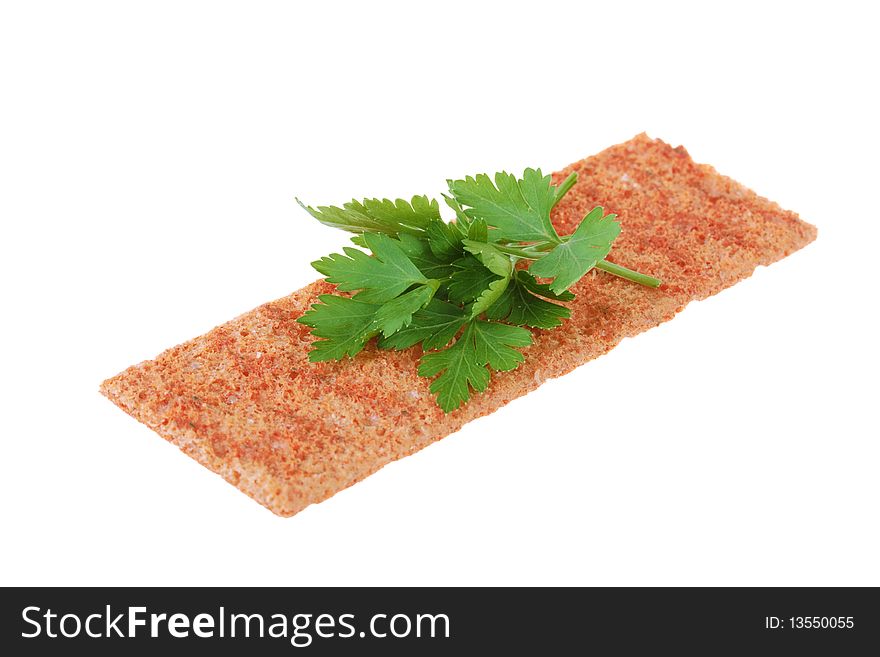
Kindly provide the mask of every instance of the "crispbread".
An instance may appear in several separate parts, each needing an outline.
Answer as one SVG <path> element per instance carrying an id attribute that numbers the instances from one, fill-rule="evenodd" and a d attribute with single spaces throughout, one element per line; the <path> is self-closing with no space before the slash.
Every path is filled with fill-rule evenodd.
<path id="1" fill-rule="evenodd" d="M 101 391 L 118 406 L 274 512 L 288 517 L 368 476 L 390 462 L 418 450 L 541 385 L 544 380 L 561 375 L 613 348 L 619 341 L 670 319 L 691 300 L 705 298 L 749 276 L 757 265 L 767 265 L 806 245 L 816 237 L 816 228 L 709 167 L 694 163 L 685 150 L 642 135 L 554 173 L 555 184 L 576 170 L 580 180 L 554 211 L 553 221 L 561 234 L 570 233 L 586 212 L 599 203 L 618 215 L 623 230 L 608 259 L 663 279 L 664 285 L 655 291 L 600 272 L 592 272 L 576 285 L 571 319 L 553 331 L 534 331 L 534 344 L 526 350 L 526 362 L 513 372 L 494 374 L 488 392 L 476 395 L 462 408 L 445 416 L 428 392 L 429 381 L 416 375 L 419 348 L 399 352 L 379 351 L 371 344 L 353 360 L 312 364 L 306 358 L 312 340 L 308 328 L 295 321 L 320 294 L 332 291 L 332 285 L 318 281 L 278 300 L 263 305 L 102 383 Z"/>

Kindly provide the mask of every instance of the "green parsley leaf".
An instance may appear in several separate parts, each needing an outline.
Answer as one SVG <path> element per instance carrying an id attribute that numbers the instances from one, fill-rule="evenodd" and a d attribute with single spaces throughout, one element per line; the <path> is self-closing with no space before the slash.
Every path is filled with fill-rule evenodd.
<path id="1" fill-rule="evenodd" d="M 460 256 L 462 251 L 461 242 L 462 235 L 454 225 L 439 220 L 429 223 L 426 229 L 429 248 L 436 257 L 444 259 L 454 258 Z"/>
<path id="2" fill-rule="evenodd" d="M 440 349 L 450 342 L 467 321 L 467 317 L 461 307 L 435 298 L 424 308 L 414 313 L 410 325 L 399 330 L 388 337 L 383 337 L 379 340 L 378 347 L 385 349 L 405 349 L 422 342 L 423 349 L 428 350 Z"/>
<path id="3" fill-rule="evenodd" d="M 318 206 L 317 209 L 307 206 L 297 199 L 297 203 L 319 221 L 328 226 L 356 233 L 378 232 L 394 236 L 400 233 L 409 233 L 422 234 L 430 222 L 441 219 L 437 201 L 424 196 L 414 196 L 410 202 L 400 199 L 393 201 L 386 199 L 366 199 L 362 202 L 352 200 L 341 208 L 334 206 Z"/>
<path id="4" fill-rule="evenodd" d="M 430 387 L 443 411 L 450 412 L 489 385 L 491 372 L 515 369 L 526 357 L 519 349 L 532 343 L 530 329 L 555 329 L 572 311 L 559 303 L 575 299 L 568 288 L 593 267 L 651 288 L 662 284 L 657 279 L 604 260 L 620 230 L 612 215 L 605 217 L 598 207 L 585 217 L 573 235 L 559 237 L 550 220 L 550 211 L 578 180 L 574 172 L 556 187 L 539 169 L 526 169 L 521 179 L 506 173 L 447 181 L 451 194 L 442 196 L 457 217 L 451 223 L 442 222 L 438 202 L 419 195 L 410 202 L 372 199 L 336 206 L 303 207 L 322 223 L 356 233 L 350 241 L 368 252 L 349 247 L 313 263 L 314 267 L 339 289 L 339 294 L 322 295 L 298 321 L 310 327 L 315 338 L 309 357 L 312 361 L 336 360 L 356 355 L 376 335 L 380 349 L 404 349 L 421 344 L 420 376 L 433 377 Z"/>
<path id="5" fill-rule="evenodd" d="M 490 307 L 503 295 L 509 284 L 511 279 L 509 273 L 508 276 L 499 279 L 490 283 L 488 287 L 480 295 L 474 302 L 470 310 L 470 318 L 476 318 Z"/>
<path id="6" fill-rule="evenodd" d="M 350 241 L 356 245 L 362 248 L 368 248 L 364 235 L 365 234 L 358 234 L 351 237 Z M 419 239 L 407 234 L 402 234 L 398 238 L 398 240 L 401 236 L 405 235 L 408 237 L 412 237 L 417 241 Z"/>
<path id="7" fill-rule="evenodd" d="M 507 371 L 515 369 L 524 359 L 524 355 L 513 347 L 525 347 L 532 343 L 531 334 L 528 330 L 515 326 L 500 323 L 479 320 L 473 323 L 476 361 L 482 364 L 487 364 L 493 369 L 500 371 Z"/>
<path id="8" fill-rule="evenodd" d="M 453 345 L 443 350 L 424 354 L 421 359 L 418 371 L 420 376 L 429 377 L 440 375 L 430 384 L 430 391 L 437 396 L 437 402 L 446 413 L 457 408 L 470 397 L 470 387 L 479 392 L 485 391 L 490 379 L 490 374 L 485 365 L 478 363 L 474 341 L 474 323 L 469 323 L 462 334 Z"/>
<path id="9" fill-rule="evenodd" d="M 453 210 L 456 216 L 455 224 L 463 233 L 467 233 L 472 222 L 471 218 L 466 214 L 464 210 L 456 199 L 446 194 L 441 194 L 447 206 Z M 451 187 L 453 180 L 447 180 L 447 185 Z"/>
<path id="10" fill-rule="evenodd" d="M 313 304 L 310 310 L 303 314 L 297 321 L 311 327 L 314 335 L 322 339 L 315 341 L 309 355 L 309 361 L 316 362 L 341 359 L 347 356 L 354 356 L 361 351 L 374 332 L 372 328 L 375 316 L 380 307 L 376 304 L 366 303 L 352 298 L 327 294 L 319 296 L 319 303 Z"/>
<path id="11" fill-rule="evenodd" d="M 462 241 L 464 248 L 478 258 L 483 265 L 496 275 L 509 278 L 513 269 L 513 264 L 510 257 L 497 249 L 494 245 L 484 242 L 478 242 L 468 239 Z"/>
<path id="12" fill-rule="evenodd" d="M 455 254 L 455 258 L 449 259 L 437 257 L 432 251 L 426 241 L 409 234 L 402 233 L 398 236 L 399 246 L 424 276 L 430 279 L 445 279 L 451 276 L 456 269 L 451 262 L 461 256 L 460 252 Z"/>
<path id="13" fill-rule="evenodd" d="M 589 212 L 568 240 L 556 246 L 548 254 L 537 260 L 530 266 L 529 271 L 535 276 L 554 279 L 549 288 L 556 294 L 561 294 L 577 281 L 609 253 L 612 244 L 620 232 L 620 225 L 614 221 L 616 214 L 604 215 L 603 207 L 599 206 Z"/>
<path id="14" fill-rule="evenodd" d="M 484 266 L 477 258 L 472 255 L 468 255 L 453 262 L 455 269 L 448 282 L 448 294 L 450 300 L 465 303 L 475 300 L 493 282 L 499 279 L 497 275 Z"/>
<path id="15" fill-rule="evenodd" d="M 515 325 L 546 329 L 551 329 L 561 325 L 563 319 L 570 317 L 570 309 L 538 297 L 530 289 L 530 285 L 540 286 L 527 272 L 518 271 L 508 287 L 495 303 L 486 310 L 486 316 L 491 319 L 502 320 Z M 570 298 L 574 296 L 569 293 Z"/>
<path id="16" fill-rule="evenodd" d="M 429 285 L 421 285 L 382 305 L 375 314 L 374 325 L 386 338 L 405 327 L 411 324 L 413 314 L 430 302 L 438 287 L 438 281 L 430 281 Z"/>
<path id="17" fill-rule="evenodd" d="M 484 219 L 478 219 L 473 221 L 469 228 L 466 236 L 470 241 L 479 242 L 488 242 L 488 227 Z"/>
<path id="18" fill-rule="evenodd" d="M 489 176 L 482 174 L 451 182 L 450 191 L 455 200 L 465 208 L 464 213 L 472 219 L 483 218 L 488 225 L 497 229 L 495 238 L 519 242 L 540 241 L 559 242 L 559 237 L 550 220 L 550 212 L 556 200 L 556 188 L 551 185 L 551 176 L 543 176 L 540 170 L 526 169 L 521 180 L 505 172 L 496 173 L 494 183 Z"/>
<path id="19" fill-rule="evenodd" d="M 429 377 L 437 376 L 430 386 L 431 392 L 437 395 L 437 402 L 446 413 L 457 408 L 470 397 L 470 388 L 481 393 L 488 386 L 490 375 L 487 364 L 494 369 L 504 371 L 515 369 L 525 357 L 513 347 L 522 347 L 531 344 L 531 335 L 528 330 L 495 322 L 478 320 L 468 323 L 464 331 L 453 345 L 443 350 L 424 354 L 420 360 L 419 375 Z"/>
<path id="20" fill-rule="evenodd" d="M 476 299 L 471 309 L 471 317 L 476 318 L 490 307 L 503 295 L 509 284 L 513 271 L 513 263 L 510 257 L 497 249 L 492 244 L 463 239 L 463 244 L 466 250 L 475 255 L 488 270 L 502 278 L 491 282 Z"/>
<path id="21" fill-rule="evenodd" d="M 336 284 L 341 291 L 363 290 L 358 295 L 358 299 L 365 302 L 380 303 L 393 299 L 413 284 L 424 284 L 428 281 L 402 249 L 399 242 L 386 235 L 377 233 L 366 233 L 364 237 L 365 242 L 375 255 L 372 257 L 362 251 L 349 247 L 344 248 L 345 255 L 333 254 L 311 264 L 315 269 L 326 276 L 328 282 Z"/>

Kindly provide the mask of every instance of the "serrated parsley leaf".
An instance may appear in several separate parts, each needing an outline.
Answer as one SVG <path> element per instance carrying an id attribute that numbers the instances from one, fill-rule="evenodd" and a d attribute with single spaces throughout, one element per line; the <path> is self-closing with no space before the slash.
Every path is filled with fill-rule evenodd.
<path id="1" fill-rule="evenodd" d="M 426 229 L 428 243 L 431 251 L 436 257 L 444 259 L 454 258 L 460 256 L 462 251 L 461 243 L 462 235 L 454 225 L 439 220 L 431 222 Z"/>
<path id="2" fill-rule="evenodd" d="M 455 200 L 463 207 L 466 215 L 472 219 L 481 218 L 490 226 L 495 228 L 493 239 L 502 239 L 521 242 L 536 241 L 559 242 L 559 237 L 550 220 L 550 212 L 556 199 L 556 188 L 551 185 L 551 176 L 543 176 L 540 170 L 526 169 L 521 180 L 506 172 L 496 173 L 494 181 L 484 174 L 450 182 L 450 191 Z"/>
<path id="3" fill-rule="evenodd" d="M 488 242 L 488 227 L 484 219 L 477 219 L 469 226 L 466 238 L 475 242 Z"/>
<path id="4" fill-rule="evenodd" d="M 425 350 L 439 349 L 447 345 L 464 325 L 467 319 L 463 309 L 459 306 L 439 300 L 435 298 L 425 307 L 414 313 L 410 324 L 388 337 L 379 338 L 379 348 L 404 349 L 411 347 L 420 342 Z"/>
<path id="5" fill-rule="evenodd" d="M 448 285 L 449 300 L 465 303 L 475 300 L 493 282 L 500 278 L 487 268 L 475 257 L 468 255 L 453 262 L 455 269 L 450 278 Z"/>
<path id="6" fill-rule="evenodd" d="M 428 282 L 426 278 L 401 248 L 400 242 L 386 235 L 378 233 L 368 233 L 363 236 L 366 243 L 373 253 L 372 257 L 362 251 L 349 247 L 343 248 L 345 255 L 333 254 L 311 264 L 315 269 L 325 275 L 328 282 L 336 284 L 341 291 L 363 290 L 357 295 L 360 302 L 381 303 L 392 299 L 414 284 L 424 284 Z"/>
<path id="7" fill-rule="evenodd" d="M 476 361 L 481 364 L 487 364 L 494 369 L 500 371 L 508 371 L 516 368 L 524 359 L 524 355 L 513 347 L 524 347 L 532 344 L 531 333 L 526 329 L 501 323 L 478 320 L 473 323 Z"/>
<path id="8" fill-rule="evenodd" d="M 410 325 L 414 313 L 429 303 L 437 289 L 438 285 L 436 281 L 432 281 L 427 285 L 421 285 L 382 305 L 375 314 L 374 325 L 386 338 L 405 327 Z"/>
<path id="9" fill-rule="evenodd" d="M 502 320 L 515 325 L 546 329 L 551 329 L 561 325 L 563 319 L 570 317 L 570 311 L 567 307 L 552 303 L 533 294 L 529 287 L 530 283 L 539 286 L 528 273 L 523 271 L 519 271 L 501 297 L 491 306 L 486 311 L 486 316 L 491 319 Z"/>
<path id="10" fill-rule="evenodd" d="M 426 241 L 409 234 L 400 234 L 398 238 L 401 248 L 424 276 L 430 279 L 444 279 L 450 277 L 456 269 L 451 262 L 461 256 L 458 252 L 453 259 L 440 258 L 433 254 Z"/>
<path id="11" fill-rule="evenodd" d="M 456 216 L 456 226 L 464 233 L 468 232 L 472 220 L 465 212 L 464 210 L 456 199 L 446 194 L 442 194 L 442 195 L 447 206 L 453 210 Z M 453 180 L 447 180 L 447 185 L 451 187 Z"/>
<path id="12" fill-rule="evenodd" d="M 504 293 L 510 282 L 510 275 L 492 282 L 487 287 L 474 302 L 470 310 L 470 317 L 475 318 L 492 306 Z"/>
<path id="13" fill-rule="evenodd" d="M 479 259 L 489 270 L 498 275 L 504 277 L 509 277 L 512 271 L 513 265 L 510 257 L 500 251 L 491 244 L 483 242 L 478 242 L 467 239 L 462 242 L 465 249 Z"/>
<path id="14" fill-rule="evenodd" d="M 504 294 L 513 273 L 513 263 L 510 257 L 497 249 L 492 244 L 463 239 L 464 248 L 477 257 L 487 269 L 501 278 L 492 282 L 479 294 L 471 308 L 471 317 L 476 318 L 490 307 Z"/>
<path id="15" fill-rule="evenodd" d="M 515 369 L 523 360 L 523 355 L 514 348 L 531 345 L 531 335 L 528 330 L 513 326 L 480 320 L 476 320 L 467 324 L 464 331 L 454 344 L 444 350 L 424 354 L 420 362 L 419 375 L 429 377 L 439 375 L 431 384 L 430 389 L 437 397 L 438 403 L 445 412 L 450 412 L 469 399 L 471 389 L 478 392 L 485 391 L 490 379 L 490 373 L 486 365 L 500 371 Z"/>
<path id="16" fill-rule="evenodd" d="M 555 294 L 561 294 L 577 281 L 609 253 L 613 242 L 620 233 L 620 225 L 614 221 L 616 214 L 603 216 L 604 209 L 599 206 L 589 212 L 568 240 L 556 246 L 549 253 L 533 263 L 528 270 L 535 276 L 546 278 L 553 278 L 550 288 Z"/>
<path id="17" fill-rule="evenodd" d="M 362 248 L 368 248 L 365 239 L 364 234 L 358 234 L 351 237 L 350 241 L 356 245 Z M 412 237 L 418 241 L 418 238 L 414 238 L 413 236 L 406 235 Z"/>
<path id="18" fill-rule="evenodd" d="M 363 302 L 355 299 L 334 295 L 327 294 L 319 296 L 319 303 L 313 304 L 309 310 L 296 320 L 312 328 L 312 334 L 322 339 L 314 341 L 308 358 L 312 362 L 342 359 L 346 356 L 353 356 L 361 351 L 374 332 L 372 328 L 376 313 L 379 309 L 379 305 Z"/>
<path id="19" fill-rule="evenodd" d="M 590 212 L 572 235 L 559 237 L 550 220 L 551 209 L 578 180 L 574 171 L 556 187 L 540 170 L 526 169 L 521 179 L 505 172 L 447 181 L 451 195 L 442 196 L 456 216 L 452 223 L 443 223 L 437 202 L 421 195 L 408 202 L 373 199 L 353 201 L 342 206 L 303 207 L 322 223 L 356 233 L 351 242 L 370 253 L 348 247 L 312 264 L 339 290 L 337 295 L 323 295 L 298 321 L 311 327 L 315 337 L 309 357 L 312 361 L 334 360 L 357 354 L 376 335 L 380 349 L 404 349 L 421 344 L 423 352 L 418 374 L 435 379 L 429 385 L 443 411 L 451 411 L 488 386 L 492 370 L 514 370 L 525 358 L 518 348 L 530 345 L 532 329 L 553 329 L 571 314 L 569 308 L 556 302 L 575 299 L 568 288 L 594 266 L 603 271 L 654 288 L 662 283 L 657 279 L 604 260 L 620 230 L 612 214 L 605 218 L 601 207 Z"/>
<path id="20" fill-rule="evenodd" d="M 437 395 L 437 402 L 446 413 L 457 408 L 470 397 L 470 387 L 479 392 L 485 391 L 490 379 L 490 374 L 484 364 L 480 364 L 476 356 L 476 349 L 473 336 L 474 330 L 474 323 L 469 323 L 462 334 L 453 345 L 443 350 L 424 354 L 421 359 L 418 371 L 420 376 L 429 377 L 439 375 L 430 385 L 431 392 Z"/>
<path id="21" fill-rule="evenodd" d="M 297 198 L 297 203 L 323 224 L 351 232 L 359 233 L 378 232 L 394 236 L 401 232 L 422 233 L 431 221 L 440 220 L 439 205 L 436 200 L 423 196 L 414 196 L 410 202 L 400 199 L 393 201 L 386 199 L 365 199 L 361 202 L 354 200 L 341 206 L 320 206 L 313 208 L 304 204 Z"/>

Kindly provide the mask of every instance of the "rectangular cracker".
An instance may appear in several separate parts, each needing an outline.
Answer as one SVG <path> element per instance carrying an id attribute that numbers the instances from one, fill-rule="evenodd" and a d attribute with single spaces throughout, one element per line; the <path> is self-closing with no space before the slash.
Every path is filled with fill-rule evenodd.
<path id="1" fill-rule="evenodd" d="M 488 391 L 447 416 L 437 407 L 428 389 L 430 381 L 417 376 L 418 348 L 397 352 L 378 351 L 372 344 L 355 358 L 336 363 L 309 364 L 310 330 L 295 321 L 319 295 L 333 288 L 320 280 L 278 300 L 263 305 L 102 383 L 101 391 L 118 406 L 275 513 L 288 517 L 363 479 L 386 464 L 418 450 L 541 385 L 612 349 L 619 341 L 670 319 L 690 301 L 712 295 L 811 242 L 817 229 L 709 167 L 694 163 L 685 150 L 642 135 L 554 173 L 555 184 L 576 170 L 580 180 L 553 212 L 554 223 L 561 234 L 568 234 L 595 204 L 617 213 L 623 230 L 608 259 L 663 279 L 664 285 L 655 291 L 600 272 L 589 273 L 576 287 L 571 319 L 553 331 L 534 331 L 534 345 L 526 349 L 526 362 L 513 372 L 494 374 Z"/>

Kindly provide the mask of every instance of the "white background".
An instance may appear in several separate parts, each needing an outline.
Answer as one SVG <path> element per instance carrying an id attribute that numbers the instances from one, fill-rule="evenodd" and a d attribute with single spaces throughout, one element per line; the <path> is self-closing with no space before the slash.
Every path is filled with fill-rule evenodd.
<path id="1" fill-rule="evenodd" d="M 0 580 L 3 584 L 335 584 L 880 585 L 877 302 L 878 298 L 878 45 L 868 4 L 744 3 L 692 5 L 507 2 L 382 3 L 2 2 L 0 13 L 0 220 L 2 224 L 2 442 Z M 102 379 L 316 278 L 307 263 L 343 245 L 346 236 L 314 223 L 292 200 L 336 204 L 354 196 L 439 195 L 447 177 L 530 165 L 554 170 L 643 131 L 677 145 L 819 226 L 819 241 L 616 350 L 289 520 L 275 517 L 116 408 L 97 392 Z"/>

